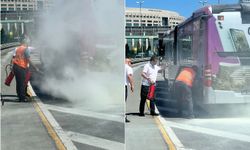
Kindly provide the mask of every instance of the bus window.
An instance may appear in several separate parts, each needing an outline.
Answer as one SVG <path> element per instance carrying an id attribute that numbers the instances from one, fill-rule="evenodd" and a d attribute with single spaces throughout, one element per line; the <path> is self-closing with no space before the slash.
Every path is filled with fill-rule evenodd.
<path id="1" fill-rule="evenodd" d="M 185 35 L 187 36 L 184 36 L 180 38 L 179 38 L 178 42 L 178 46 L 176 47 L 178 47 L 179 59 L 181 64 L 192 64 L 193 60 L 192 42 L 192 37 L 189 35 Z"/>
<path id="2" fill-rule="evenodd" d="M 250 52 L 250 49 L 245 35 L 243 30 L 236 29 L 232 29 L 231 27 L 230 32 L 233 42 L 234 46 L 235 46 L 236 52 Z"/>

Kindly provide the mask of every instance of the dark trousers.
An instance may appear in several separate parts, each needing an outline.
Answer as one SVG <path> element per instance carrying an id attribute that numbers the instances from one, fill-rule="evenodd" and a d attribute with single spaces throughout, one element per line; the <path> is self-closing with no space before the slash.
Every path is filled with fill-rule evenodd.
<path id="1" fill-rule="evenodd" d="M 184 103 L 187 103 L 188 115 L 193 115 L 193 109 L 192 92 L 191 87 L 187 86 L 185 83 L 178 81 L 176 81 L 175 84 L 175 98 L 177 99 L 178 107 L 178 111 L 181 115 L 182 114 L 183 106 Z"/>
<path id="2" fill-rule="evenodd" d="M 20 101 L 24 101 L 26 97 L 26 86 L 28 85 L 25 85 L 25 81 L 27 69 L 25 69 L 15 64 L 13 66 L 13 70 L 15 75 L 16 81 L 16 90 L 19 100 Z"/>
<path id="3" fill-rule="evenodd" d="M 127 85 L 125 85 L 125 102 L 127 99 L 128 92 L 127 89 Z"/>
<path id="4" fill-rule="evenodd" d="M 140 95 L 141 97 L 139 109 L 140 114 L 144 114 L 144 110 L 147 97 L 149 90 L 149 86 L 146 86 L 142 85 L 141 87 L 141 91 Z M 150 100 L 150 111 L 151 113 L 155 113 L 155 107 L 154 100 Z"/>

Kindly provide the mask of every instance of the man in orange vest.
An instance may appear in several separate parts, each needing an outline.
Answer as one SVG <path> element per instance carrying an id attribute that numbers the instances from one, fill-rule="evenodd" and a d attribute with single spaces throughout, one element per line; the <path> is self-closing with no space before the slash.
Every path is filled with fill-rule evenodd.
<path id="1" fill-rule="evenodd" d="M 26 87 L 25 83 L 26 75 L 28 71 L 28 65 L 30 65 L 34 66 L 30 61 L 30 52 L 28 48 L 27 43 L 24 41 L 22 41 L 20 46 L 16 48 L 14 53 L 12 61 L 14 74 L 15 74 L 16 82 L 16 91 L 20 102 L 26 102 Z M 37 70 L 38 70 L 35 66 L 34 68 Z"/>
<path id="2" fill-rule="evenodd" d="M 177 100 L 178 104 L 178 111 L 179 115 L 182 115 L 183 103 L 187 102 L 188 104 L 188 114 L 187 118 L 194 118 L 193 108 L 192 93 L 193 82 L 194 82 L 196 76 L 197 68 L 196 66 L 191 66 L 193 67 L 184 67 L 181 69 L 180 70 L 175 80 L 175 96 Z"/>

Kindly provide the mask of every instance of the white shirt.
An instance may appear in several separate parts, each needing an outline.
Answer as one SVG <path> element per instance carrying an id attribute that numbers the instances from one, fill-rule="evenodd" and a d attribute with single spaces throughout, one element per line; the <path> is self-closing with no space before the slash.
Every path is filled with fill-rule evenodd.
<path id="1" fill-rule="evenodd" d="M 129 75 L 133 75 L 133 69 L 127 64 L 125 64 L 125 72 L 126 76 L 125 81 L 125 85 L 130 85 L 128 77 Z"/>
<path id="2" fill-rule="evenodd" d="M 151 81 L 156 82 L 158 71 L 161 70 L 161 67 L 156 65 L 153 66 L 150 62 L 146 64 L 143 69 L 143 73 L 145 73 L 146 77 L 150 79 Z M 146 86 L 150 86 L 150 84 L 148 80 L 144 78 L 143 77 L 142 84 L 142 85 Z"/>

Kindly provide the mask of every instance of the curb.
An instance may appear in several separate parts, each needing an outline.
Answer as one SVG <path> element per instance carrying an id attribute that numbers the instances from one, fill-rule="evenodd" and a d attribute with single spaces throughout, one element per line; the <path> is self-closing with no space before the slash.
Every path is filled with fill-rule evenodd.
<path id="1" fill-rule="evenodd" d="M 171 127 L 168 126 L 167 123 L 164 118 L 159 115 L 160 116 L 154 117 L 154 118 L 160 130 L 165 141 L 169 147 L 169 150 L 185 150 L 185 147 L 184 146 L 180 141 L 174 132 L 171 128 Z M 155 106 L 155 109 L 156 113 L 159 113 L 157 106 Z"/>
<path id="2" fill-rule="evenodd" d="M 31 100 L 33 104 L 33 105 L 37 112 L 43 124 L 47 130 L 49 134 L 54 141 L 58 150 L 78 150 L 70 139 L 64 132 L 60 125 L 57 122 L 52 115 L 46 108 L 44 105 L 36 95 L 30 83 L 28 83 L 28 88 L 27 92 L 31 95 Z"/>

